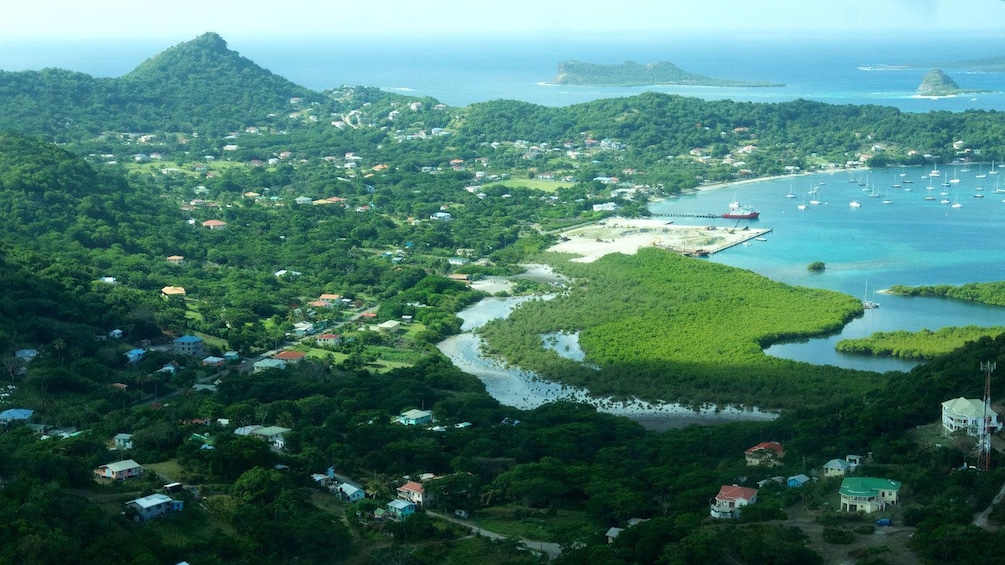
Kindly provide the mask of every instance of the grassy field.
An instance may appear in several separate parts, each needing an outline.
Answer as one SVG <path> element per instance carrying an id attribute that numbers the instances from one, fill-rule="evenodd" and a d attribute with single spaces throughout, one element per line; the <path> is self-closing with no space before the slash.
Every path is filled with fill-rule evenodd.
<path id="1" fill-rule="evenodd" d="M 172 459 L 158 463 L 143 464 L 144 471 L 156 473 L 166 480 L 176 482 L 180 481 L 183 473 L 182 467 L 178 464 L 176 459 Z"/>
<path id="2" fill-rule="evenodd" d="M 549 516 L 542 512 L 536 513 L 532 516 L 517 516 L 519 510 L 526 510 L 516 505 L 507 505 L 488 508 L 478 511 L 474 521 L 478 527 L 510 537 L 558 543 L 568 538 L 570 532 L 592 534 L 596 533 L 598 526 L 591 522 L 584 512 L 560 510 L 553 516 Z"/>
<path id="3" fill-rule="evenodd" d="M 492 182 L 493 185 L 497 184 L 511 188 L 516 187 L 523 187 L 544 192 L 554 192 L 561 188 L 573 187 L 575 183 L 569 182 L 555 181 L 535 179 L 506 179 L 508 180 L 497 182 Z"/>

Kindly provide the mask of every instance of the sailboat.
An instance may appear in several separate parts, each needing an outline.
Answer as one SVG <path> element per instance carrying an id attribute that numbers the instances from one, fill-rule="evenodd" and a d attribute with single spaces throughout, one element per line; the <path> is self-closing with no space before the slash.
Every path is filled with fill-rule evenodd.
<path id="1" fill-rule="evenodd" d="M 979 164 L 979 170 L 977 175 L 975 175 L 975 178 L 986 178 L 986 174 L 984 174 L 982 168 L 982 164 Z"/>
<path id="2" fill-rule="evenodd" d="M 805 195 L 804 194 L 803 201 L 803 202 L 797 206 L 797 209 L 801 210 L 805 210 L 807 208 L 805 199 Z"/>
<path id="3" fill-rule="evenodd" d="M 812 205 L 819 205 L 820 201 L 818 200 L 819 188 L 817 187 L 811 187 L 810 191 L 807 193 L 811 195 L 809 202 Z"/>
<path id="4" fill-rule="evenodd" d="M 993 160 L 991 165 L 991 169 L 989 170 L 988 174 L 995 175 L 999 174 L 998 173 L 998 172 L 995 168 L 995 161 Z"/>
<path id="5" fill-rule="evenodd" d="M 885 205 L 888 205 L 893 203 L 893 201 L 889 199 L 889 195 L 887 192 L 887 194 L 884 198 L 881 203 Z"/>
<path id="6" fill-rule="evenodd" d="M 868 295 L 868 280 L 866 280 L 865 292 L 863 297 L 862 304 L 864 309 L 875 309 L 879 307 L 879 303 L 873 300 L 869 300 Z"/>
<path id="7" fill-rule="evenodd" d="M 955 199 L 954 197 L 954 202 L 952 203 L 951 208 L 962 208 L 963 204 L 958 202 L 958 197 L 956 197 Z"/>
<path id="8" fill-rule="evenodd" d="M 794 194 L 791 184 L 787 195 L 785 196 L 788 198 L 796 198 L 795 192 Z"/>
<path id="9" fill-rule="evenodd" d="M 956 168 L 954 168 L 954 172 L 953 179 L 947 181 L 951 184 L 957 184 L 961 182 L 957 177 L 957 173 Z"/>
<path id="10" fill-rule="evenodd" d="M 939 177 L 941 174 L 939 170 L 937 168 L 937 164 L 936 162 L 932 171 L 930 171 L 929 176 L 934 177 Z"/>

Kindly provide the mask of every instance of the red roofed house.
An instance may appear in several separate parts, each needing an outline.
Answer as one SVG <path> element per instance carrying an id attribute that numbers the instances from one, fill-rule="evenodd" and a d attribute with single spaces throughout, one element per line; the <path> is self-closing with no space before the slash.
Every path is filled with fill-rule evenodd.
<path id="1" fill-rule="evenodd" d="M 289 350 L 284 350 L 272 356 L 272 359 L 280 360 L 284 361 L 288 363 L 296 363 L 302 360 L 305 356 L 307 355 L 301 352 Z"/>
<path id="2" fill-rule="evenodd" d="M 782 465 L 780 460 L 784 455 L 784 448 L 779 442 L 762 442 L 746 450 L 745 455 L 746 461 L 748 466 L 778 466 Z"/>
<path id="3" fill-rule="evenodd" d="M 740 514 L 739 508 L 756 502 L 757 489 L 732 485 L 723 485 L 711 504 L 710 515 L 714 518 L 738 518 Z"/>
<path id="4" fill-rule="evenodd" d="M 414 481 L 409 481 L 397 488 L 397 494 L 398 498 L 409 501 L 419 506 L 423 505 L 423 502 L 428 502 L 432 500 L 432 495 L 426 493 L 421 483 Z"/>
<path id="5" fill-rule="evenodd" d="M 226 225 L 227 225 L 225 221 L 215 220 L 209 220 L 202 222 L 202 226 L 210 229 L 211 230 L 220 230 L 225 229 Z"/>
<path id="6" fill-rule="evenodd" d="M 333 346 L 337 345 L 340 341 L 340 337 L 338 334 L 326 333 L 318 336 L 316 340 L 317 345 L 322 346 Z"/>

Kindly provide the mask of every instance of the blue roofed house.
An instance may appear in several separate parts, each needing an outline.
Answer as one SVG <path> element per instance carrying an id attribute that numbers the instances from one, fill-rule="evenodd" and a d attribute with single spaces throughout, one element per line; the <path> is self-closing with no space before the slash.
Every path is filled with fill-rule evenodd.
<path id="1" fill-rule="evenodd" d="M 176 354 L 190 356 L 201 356 L 203 352 L 204 343 L 202 339 L 197 336 L 191 335 L 186 335 L 178 338 L 173 341 L 173 352 Z"/>
<path id="2" fill-rule="evenodd" d="M 125 353 L 125 355 L 129 363 L 134 364 L 139 362 L 144 357 L 146 353 L 146 349 L 133 349 Z"/>
<path id="3" fill-rule="evenodd" d="M 127 450 L 133 448 L 133 443 L 132 439 L 133 435 L 128 433 L 120 433 L 114 436 L 114 442 L 116 450 Z"/>
<path id="4" fill-rule="evenodd" d="M 406 425 L 420 425 L 432 422 L 432 411 L 413 409 L 402 413 L 396 418 L 397 422 Z"/>
<path id="5" fill-rule="evenodd" d="M 33 410 L 21 408 L 13 408 L 0 412 L 0 424 L 8 424 L 12 422 L 26 422 L 33 416 Z"/>
<path id="6" fill-rule="evenodd" d="M 172 499 L 166 495 L 158 493 L 132 500 L 126 503 L 127 507 L 135 511 L 136 514 L 134 519 L 137 521 L 145 521 L 183 510 L 183 501 L 176 500 Z"/>
<path id="7" fill-rule="evenodd" d="M 416 505 L 412 502 L 400 499 L 397 499 L 387 503 L 388 511 L 393 518 L 400 520 L 407 518 L 415 513 Z"/>
<path id="8" fill-rule="evenodd" d="M 798 488 L 803 486 L 811 480 L 807 475 L 803 474 L 799 474 L 794 476 L 789 477 L 786 482 L 787 487 L 792 488 Z"/>
<path id="9" fill-rule="evenodd" d="M 854 469 L 854 465 L 848 460 L 835 458 L 827 462 L 823 467 L 824 477 L 844 476 Z"/>

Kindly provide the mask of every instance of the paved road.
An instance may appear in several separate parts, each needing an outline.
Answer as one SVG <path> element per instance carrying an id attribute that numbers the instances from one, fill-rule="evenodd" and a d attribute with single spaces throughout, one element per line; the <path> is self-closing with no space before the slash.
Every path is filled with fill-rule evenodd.
<path id="1" fill-rule="evenodd" d="M 994 498 L 991 505 L 989 505 L 986 509 L 979 513 L 974 515 L 973 524 L 984 529 L 988 527 L 988 517 L 992 510 L 994 504 L 1000 503 L 1005 495 L 1005 484 Z"/>
<path id="2" fill-rule="evenodd" d="M 505 536 L 501 534 L 483 529 L 476 526 L 467 521 L 462 520 L 446 515 L 426 510 L 426 514 L 433 517 L 449 521 L 460 525 L 469 528 L 471 532 L 491 539 L 509 539 L 509 536 Z M 548 555 L 550 560 L 558 557 L 561 553 L 561 549 L 560 544 L 525 539 L 519 539 L 521 545 L 534 552 L 542 552 Z"/>

